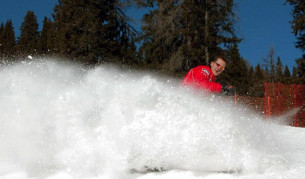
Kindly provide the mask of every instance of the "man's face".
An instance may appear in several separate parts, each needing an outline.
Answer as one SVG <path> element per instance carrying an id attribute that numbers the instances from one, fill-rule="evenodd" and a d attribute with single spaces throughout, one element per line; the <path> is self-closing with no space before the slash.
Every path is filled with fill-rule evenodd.
<path id="1" fill-rule="evenodd" d="M 214 75 L 216 76 L 220 75 L 225 68 L 226 66 L 226 64 L 224 60 L 220 58 L 219 58 L 214 62 L 215 61 L 211 62 L 211 69 Z"/>

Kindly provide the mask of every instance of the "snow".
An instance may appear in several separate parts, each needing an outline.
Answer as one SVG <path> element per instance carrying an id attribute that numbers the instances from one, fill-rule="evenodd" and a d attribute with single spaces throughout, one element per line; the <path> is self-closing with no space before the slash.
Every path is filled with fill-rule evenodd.
<path id="1" fill-rule="evenodd" d="M 283 178 L 296 179 L 305 177 L 305 130 L 274 123 L 253 112 L 244 106 L 237 105 L 225 98 L 201 93 L 179 86 L 179 81 L 172 79 L 163 79 L 153 74 L 137 72 L 130 72 L 109 66 L 102 66 L 92 69 L 87 69 L 78 65 L 65 63 L 52 59 L 36 59 L 32 61 L 27 60 L 21 63 L 0 67 L 0 117 L 1 121 L 0 130 L 0 178 L 38 178 L 57 179 L 61 178 L 116 179 L 163 179 L 167 178 L 184 179 L 219 178 L 223 179 L 248 178 Z M 158 169 L 162 172 L 153 172 Z"/>

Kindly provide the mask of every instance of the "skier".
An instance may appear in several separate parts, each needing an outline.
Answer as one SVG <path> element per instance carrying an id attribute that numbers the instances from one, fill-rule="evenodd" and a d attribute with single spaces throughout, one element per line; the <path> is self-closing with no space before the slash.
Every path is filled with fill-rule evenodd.
<path id="1" fill-rule="evenodd" d="M 221 57 L 217 57 L 210 63 L 210 67 L 201 65 L 191 69 L 186 75 L 183 80 L 182 83 L 183 86 L 190 86 L 196 89 L 205 90 L 214 93 L 220 93 L 228 95 L 234 95 L 235 91 L 235 88 L 229 85 L 215 82 L 217 76 L 221 74 L 224 70 L 226 66 L 226 63 L 225 58 Z"/>

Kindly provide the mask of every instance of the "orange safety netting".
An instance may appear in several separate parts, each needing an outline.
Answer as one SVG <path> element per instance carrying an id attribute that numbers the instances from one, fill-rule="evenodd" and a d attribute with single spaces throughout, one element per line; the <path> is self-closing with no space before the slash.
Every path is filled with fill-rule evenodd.
<path id="1" fill-rule="evenodd" d="M 286 85 L 278 83 L 269 83 L 265 82 L 265 89 L 264 98 L 260 98 L 240 96 L 235 95 L 234 100 L 236 104 L 240 104 L 247 105 L 251 109 L 263 115 L 267 118 L 274 117 L 279 117 L 283 118 L 288 121 L 289 125 L 299 127 L 305 127 L 305 85 Z"/>
<path id="2" fill-rule="evenodd" d="M 290 124 L 294 126 L 305 127 L 305 85 L 286 85 L 278 83 L 265 83 L 264 107 L 264 112 L 267 117 L 274 116 L 280 116 L 288 114 L 288 116 L 286 116 L 290 118 Z"/>
<path id="3" fill-rule="evenodd" d="M 264 98 L 251 97 L 241 96 L 235 96 L 235 103 L 238 104 L 242 104 L 247 106 L 254 111 L 258 112 L 259 113 L 263 114 L 264 110 Z"/>

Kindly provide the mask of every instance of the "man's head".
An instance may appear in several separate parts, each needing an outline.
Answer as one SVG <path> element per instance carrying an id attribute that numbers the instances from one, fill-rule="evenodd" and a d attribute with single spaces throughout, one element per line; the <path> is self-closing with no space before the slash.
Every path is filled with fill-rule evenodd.
<path id="1" fill-rule="evenodd" d="M 226 63 L 224 58 L 222 57 L 216 57 L 213 61 L 212 60 L 210 64 L 211 68 L 211 69 L 214 75 L 216 76 L 220 75 L 225 68 L 226 67 Z"/>

